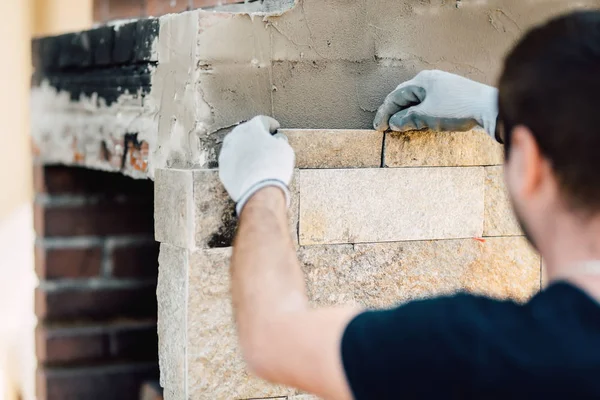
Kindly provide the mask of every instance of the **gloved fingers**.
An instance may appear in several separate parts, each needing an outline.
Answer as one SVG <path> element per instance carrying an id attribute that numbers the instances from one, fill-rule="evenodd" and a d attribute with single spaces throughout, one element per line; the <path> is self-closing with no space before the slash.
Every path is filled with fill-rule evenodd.
<path id="1" fill-rule="evenodd" d="M 389 127 L 389 121 L 392 116 L 409 107 L 419 104 L 425 100 L 426 92 L 424 88 L 413 84 L 411 80 L 406 83 L 399 85 L 397 89 L 390 93 L 386 98 L 384 102 L 379 108 L 374 120 L 374 128 L 379 131 L 386 131 Z"/>
<path id="2" fill-rule="evenodd" d="M 421 114 L 419 114 L 417 109 L 418 105 L 398 112 L 391 117 L 389 121 L 389 126 L 392 131 L 399 132 L 403 132 L 415 130 L 420 130 L 424 129 L 429 128 L 426 121 Z"/>
<path id="3" fill-rule="evenodd" d="M 278 121 L 273 118 L 272 118 L 268 116 L 260 115 L 252 119 L 258 121 L 268 132 L 272 134 L 276 132 L 280 127 L 280 125 Z"/>
<path id="4" fill-rule="evenodd" d="M 474 119 L 466 118 L 459 118 L 437 117 L 429 115 L 418 110 L 419 105 L 399 112 L 390 118 L 390 130 L 400 132 L 415 130 L 429 129 L 435 131 L 446 131 L 461 132 L 473 129 L 477 124 Z"/>

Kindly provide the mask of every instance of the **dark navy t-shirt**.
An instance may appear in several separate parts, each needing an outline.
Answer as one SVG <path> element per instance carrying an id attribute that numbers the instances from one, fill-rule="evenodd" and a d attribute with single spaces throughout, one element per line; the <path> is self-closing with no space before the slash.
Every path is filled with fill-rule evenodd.
<path id="1" fill-rule="evenodd" d="M 559 398 L 572 399 L 591 398 L 600 399 L 600 305 L 577 287 L 566 283 L 556 283 L 536 295 L 526 305 L 465 294 L 417 301 L 389 310 L 364 312 L 353 319 L 346 329 L 342 341 L 342 357 L 347 379 L 356 400 L 373 399 L 538 399 Z"/>

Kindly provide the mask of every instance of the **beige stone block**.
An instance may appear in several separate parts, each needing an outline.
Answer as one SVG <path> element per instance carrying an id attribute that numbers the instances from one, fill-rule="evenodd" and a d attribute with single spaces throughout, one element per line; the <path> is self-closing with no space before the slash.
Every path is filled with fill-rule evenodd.
<path id="1" fill-rule="evenodd" d="M 206 170 L 193 170 L 193 204 L 195 209 L 193 226 L 194 228 L 195 246 L 199 248 L 213 248 L 230 247 L 237 227 L 237 216 L 235 210 L 235 205 L 221 183 L 218 174 L 218 170 Z"/>
<path id="2" fill-rule="evenodd" d="M 503 166 L 495 166 L 493 167 L 486 167 L 485 204 L 484 236 L 512 236 L 523 235 L 519 226 L 509 200 L 503 177 Z"/>
<path id="3" fill-rule="evenodd" d="M 159 258 L 159 274 L 157 290 L 160 381 L 165 391 L 165 398 L 169 400 L 182 399 L 186 398 L 186 389 L 185 385 L 187 372 L 186 367 L 186 334 L 185 330 L 186 322 L 188 251 L 185 249 L 161 243 Z"/>
<path id="4" fill-rule="evenodd" d="M 462 238 L 480 237 L 483 231 L 484 195 L 484 168 L 466 167 L 462 168 L 411 168 L 389 169 L 300 170 L 300 244 L 353 243 Z"/>
<path id="5" fill-rule="evenodd" d="M 193 170 L 193 202 L 195 210 L 192 225 L 195 231 L 195 247 L 200 248 L 221 248 L 231 246 L 237 229 L 238 220 L 234 203 L 230 198 L 219 179 L 218 170 Z M 299 204 L 300 199 L 298 175 L 297 170 L 295 176 L 290 184 L 291 202 L 289 210 L 289 217 L 290 233 L 295 243 L 298 243 L 298 226 Z"/>
<path id="6" fill-rule="evenodd" d="M 383 133 L 370 130 L 281 130 L 288 138 L 289 142 L 295 151 L 297 168 L 354 168 L 377 167 L 381 166 L 381 157 L 383 142 Z"/>
<path id="7" fill-rule="evenodd" d="M 192 199 L 192 171 L 188 170 L 168 169 L 157 169 L 155 172 L 155 191 L 154 206 L 155 238 L 158 242 L 166 243 L 185 248 L 190 248 L 193 244 L 193 237 L 194 233 L 190 222 L 193 218 L 193 209 L 191 205 Z"/>
<path id="8" fill-rule="evenodd" d="M 469 274 L 462 279 L 462 286 L 470 292 L 484 294 L 499 298 L 512 298 L 518 301 L 525 301 L 533 294 L 540 290 L 541 273 L 540 269 L 541 259 L 524 237 L 505 237 L 501 238 L 487 238 L 482 245 L 483 250 L 481 258 L 469 266 Z"/>
<path id="9" fill-rule="evenodd" d="M 229 260 L 232 249 L 213 249 L 196 251 L 190 256 L 188 314 L 187 334 L 188 340 L 188 399 L 240 399 L 295 395 L 296 390 L 273 385 L 252 376 L 246 371 L 245 364 L 241 356 L 234 324 L 230 297 Z"/>
<path id="10" fill-rule="evenodd" d="M 387 133 L 385 141 L 385 166 L 390 167 L 421 166 L 468 166 L 499 165 L 503 163 L 503 147 L 484 132 L 474 130 L 466 132 L 450 132 L 414 131 L 401 133 L 395 132 Z"/>
<path id="11" fill-rule="evenodd" d="M 510 298 L 523 302 L 540 289 L 540 259 L 522 237 L 487 238 L 484 242 L 472 239 L 343 245 L 308 246 L 300 248 L 298 253 L 305 276 L 309 298 L 312 304 L 317 306 L 356 304 L 372 307 L 385 307 L 414 299 L 466 290 L 499 298 Z M 238 348 L 229 293 L 229 260 L 231 249 L 213 249 L 196 251 L 190 256 L 187 339 L 189 399 L 218 398 L 259 398 L 297 394 L 295 390 L 271 385 L 251 376 L 246 370 Z M 227 385 L 223 385 L 223 377 L 227 377 Z"/>
<path id="12" fill-rule="evenodd" d="M 539 290 L 539 258 L 522 237 L 489 239 L 484 242 L 472 239 L 343 245 L 310 246 L 302 247 L 298 253 L 306 278 L 309 298 L 314 305 L 360 305 L 370 307 L 386 307 L 405 301 L 464 290 L 500 298 L 510 298 L 523 301 Z"/>

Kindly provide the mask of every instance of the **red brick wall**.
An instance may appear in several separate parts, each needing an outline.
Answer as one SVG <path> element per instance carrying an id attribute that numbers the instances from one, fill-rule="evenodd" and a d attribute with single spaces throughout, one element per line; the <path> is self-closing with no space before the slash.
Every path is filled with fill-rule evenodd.
<path id="1" fill-rule="evenodd" d="M 38 360 L 37 389 L 39 400 L 88 399 L 138 399 L 142 382 L 158 377 L 156 314 L 156 292 L 158 246 L 153 239 L 153 182 L 135 180 L 116 174 L 70 167 L 48 166 L 36 168 L 34 218 L 36 232 L 35 265 L 40 284 L 35 293 L 35 310 L 39 320 L 36 332 L 36 352 Z"/>
<path id="2" fill-rule="evenodd" d="M 196 8 L 200 8 L 213 7 L 217 5 L 232 3 L 240 3 L 244 0 L 94 0 L 94 22 L 106 22 L 112 20 L 156 16 L 172 13 L 180 12 Z"/>

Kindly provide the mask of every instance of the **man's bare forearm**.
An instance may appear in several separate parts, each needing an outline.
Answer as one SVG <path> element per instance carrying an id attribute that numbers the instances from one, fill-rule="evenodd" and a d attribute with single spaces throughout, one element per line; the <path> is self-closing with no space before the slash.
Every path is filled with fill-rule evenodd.
<path id="1" fill-rule="evenodd" d="M 268 331 L 278 324 L 285 323 L 287 314 L 307 310 L 307 301 L 303 276 L 289 232 L 285 196 L 279 188 L 267 187 L 256 193 L 246 204 L 240 219 L 239 227 L 234 246 L 231 264 L 232 288 L 232 295 L 239 336 L 243 350 L 251 350 L 252 354 L 245 354 L 251 364 L 256 351 L 263 357 L 273 347 L 269 346 Z"/>

